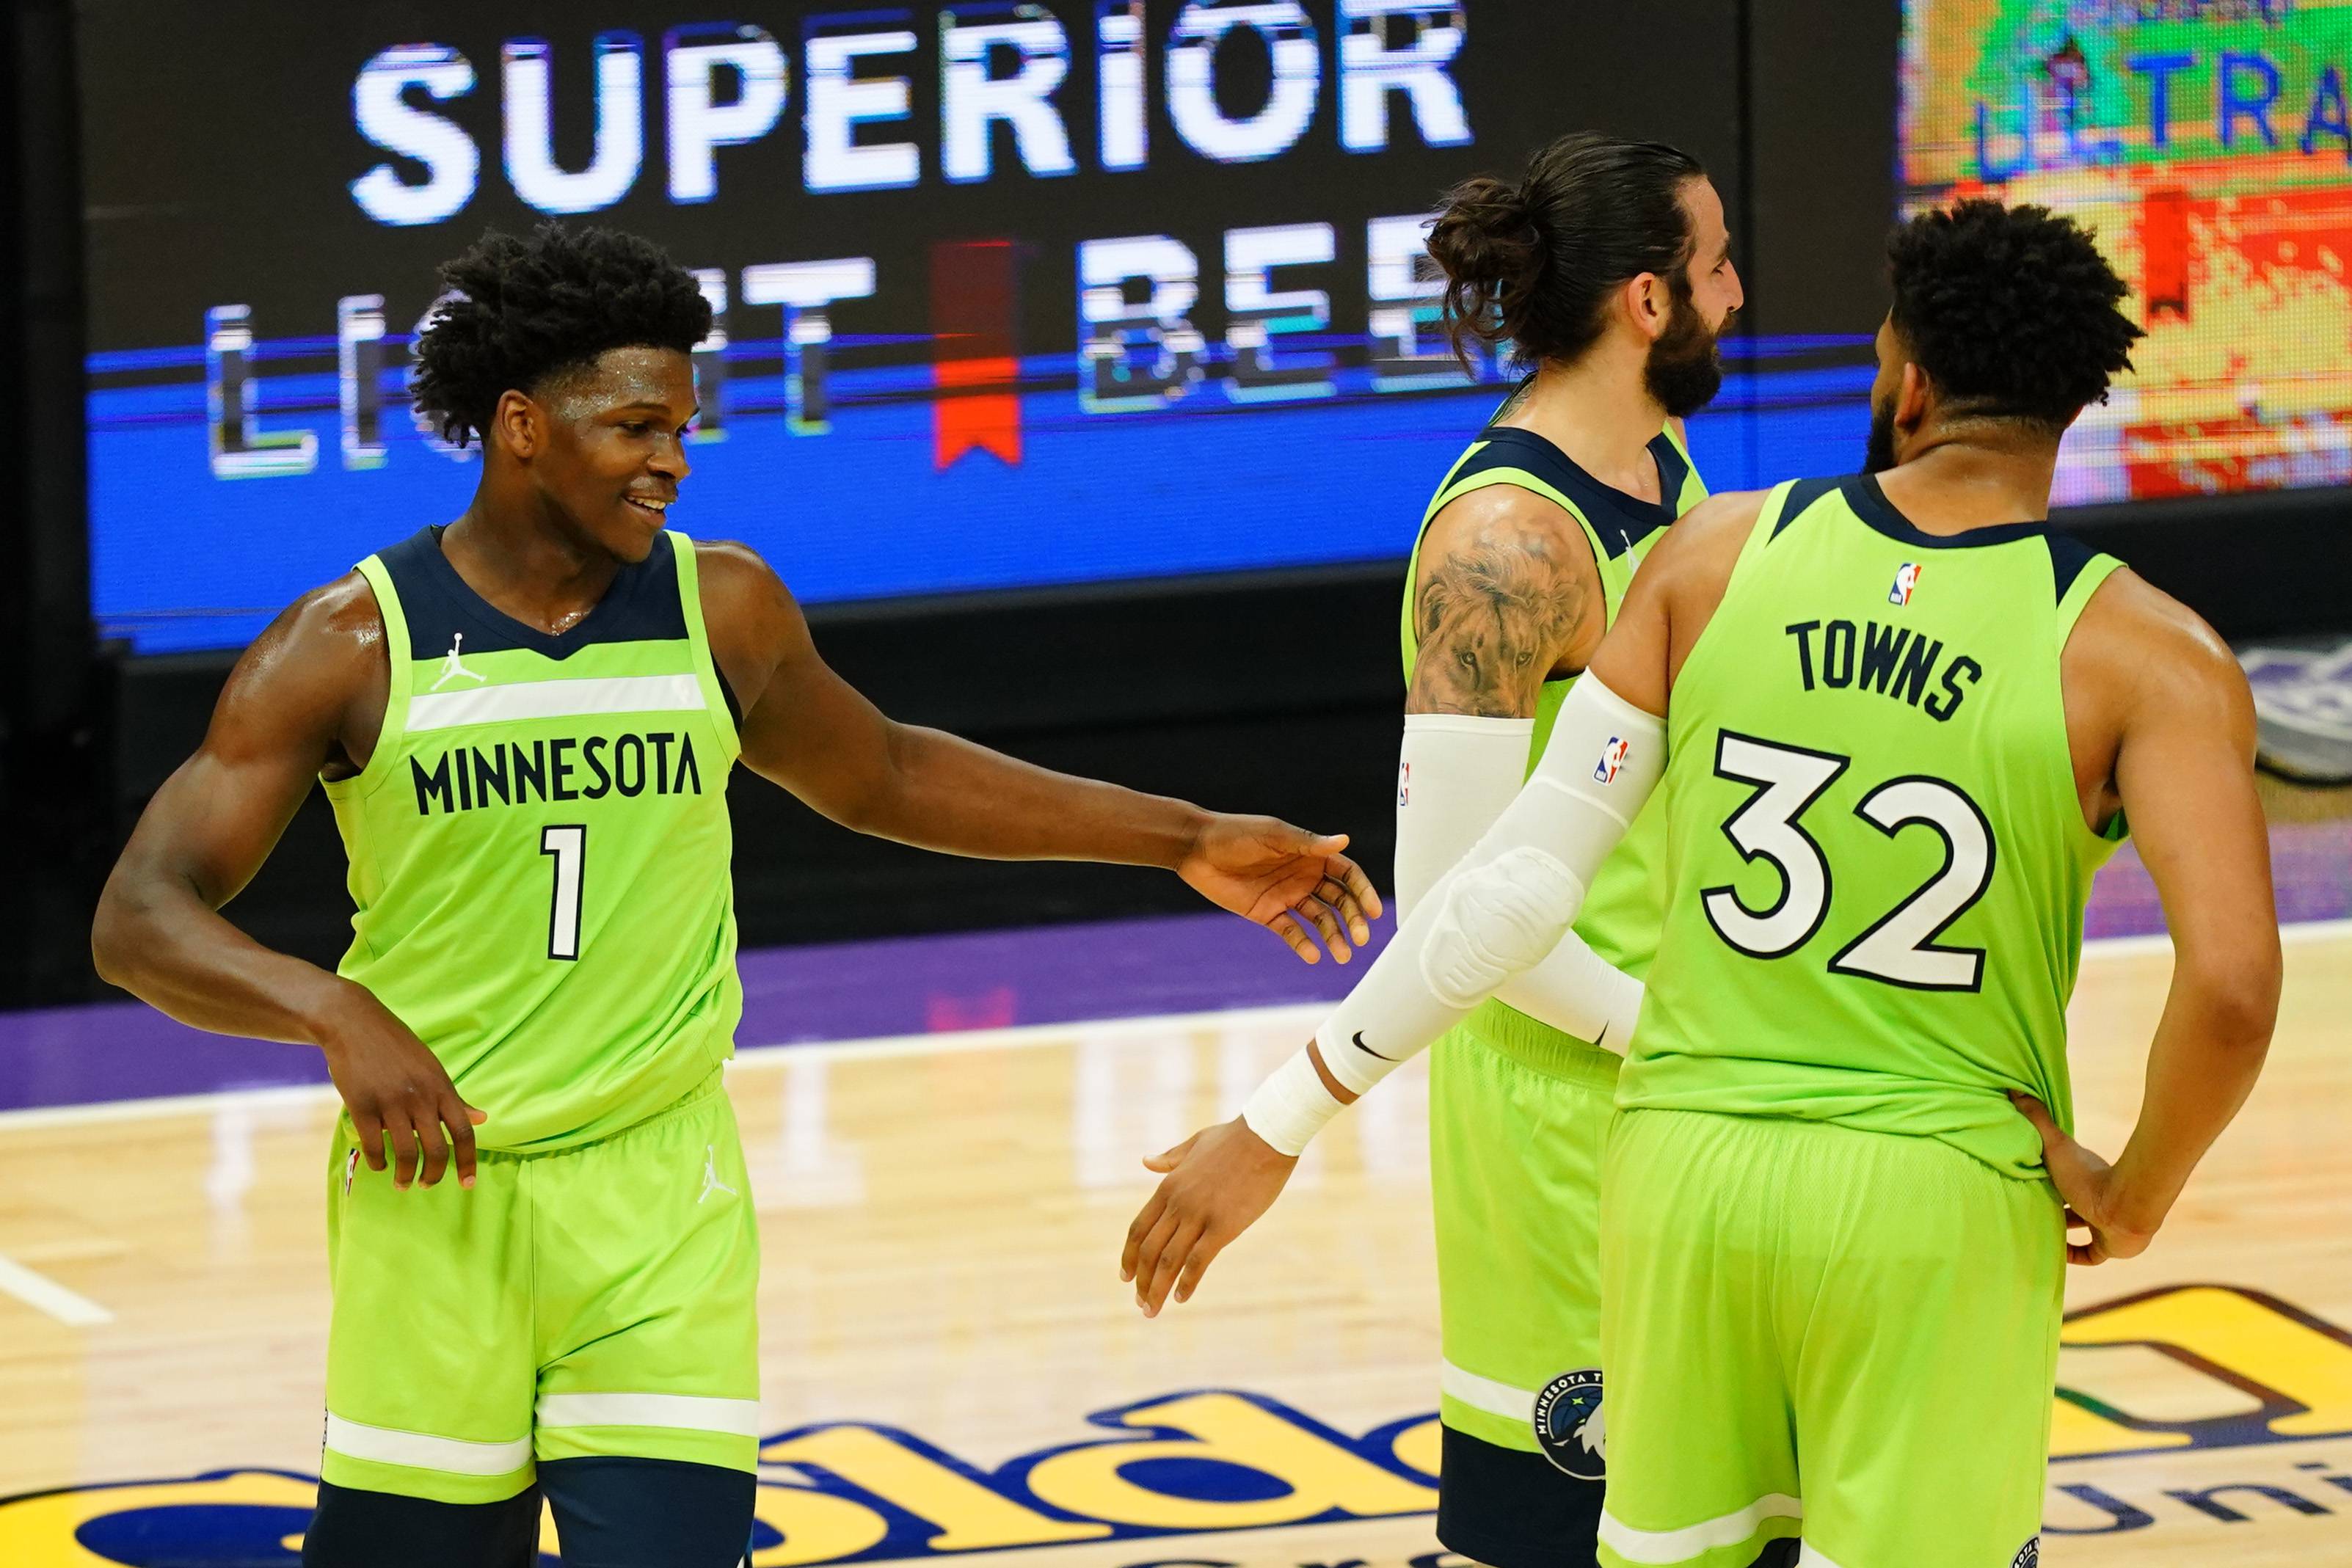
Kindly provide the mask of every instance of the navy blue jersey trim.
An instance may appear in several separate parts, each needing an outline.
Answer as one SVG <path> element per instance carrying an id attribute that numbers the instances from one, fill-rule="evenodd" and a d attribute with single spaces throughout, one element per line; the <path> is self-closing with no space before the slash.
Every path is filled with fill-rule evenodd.
<path id="1" fill-rule="evenodd" d="M 1549 439 L 1532 431 L 1512 426 L 1490 426 L 1480 434 L 1481 448 L 1456 471 L 1452 485 L 1497 467 L 1517 468 L 1532 474 L 1575 503 L 1613 559 L 1630 553 L 1643 539 L 1676 520 L 1678 499 L 1690 466 L 1664 431 L 1647 445 L 1658 467 L 1663 502 L 1650 503 L 1606 485 L 1585 471 Z"/>
<path id="2" fill-rule="evenodd" d="M 2072 535 L 2053 531 L 2045 536 L 2052 559 L 2054 583 L 2054 602 L 2063 603 L 2081 573 L 2099 553 Z"/>
<path id="3" fill-rule="evenodd" d="M 602 599 L 575 624 L 561 633 L 549 633 L 514 620 L 487 602 L 464 581 L 441 549 L 438 528 L 429 527 L 379 554 L 394 582 L 408 628 L 412 659 L 437 658 L 462 632 L 467 655 L 523 648 L 560 663 L 582 647 L 612 643 L 685 640 L 688 638 L 671 542 L 666 534 L 656 536 L 653 550 L 644 561 L 622 565 Z"/>
<path id="4" fill-rule="evenodd" d="M 1921 548 L 1940 549 L 1990 547 L 2025 538 L 2045 538 L 2049 532 L 2046 519 L 1980 528 L 1952 535 L 1935 535 L 1920 530 L 1890 502 L 1875 475 L 1856 475 L 1840 482 L 1848 505 L 1864 522 L 1886 537 Z"/>
<path id="5" fill-rule="evenodd" d="M 1802 479 L 1793 482 L 1776 522 L 1771 538 L 1775 539 L 1797 519 L 1824 497 L 1839 490 L 1847 482 L 1843 477 Z"/>

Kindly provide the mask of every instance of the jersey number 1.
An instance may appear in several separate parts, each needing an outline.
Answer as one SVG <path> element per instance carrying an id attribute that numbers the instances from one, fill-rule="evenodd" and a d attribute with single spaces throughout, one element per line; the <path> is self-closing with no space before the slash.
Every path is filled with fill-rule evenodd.
<path id="1" fill-rule="evenodd" d="M 1990 882 L 1996 851 L 1989 822 L 1969 795 L 1946 780 L 1914 774 L 1884 782 L 1863 796 L 1854 814 L 1891 839 L 1913 824 L 1926 824 L 1944 841 L 1945 862 L 1932 878 L 1840 950 L 1827 965 L 1832 970 L 1916 989 L 1975 991 L 1981 982 L 1984 950 L 1937 946 L 1935 941 L 1984 894 Z M 1801 826 L 1801 817 L 1852 762 L 1849 758 L 1759 740 L 1726 730 L 1718 733 L 1717 776 L 1754 786 L 1754 792 L 1721 826 L 1745 861 L 1769 861 L 1781 879 L 1780 895 L 1768 909 L 1750 910 L 1728 884 L 1703 890 L 1702 906 L 1716 932 L 1735 949 L 1760 958 L 1784 957 L 1811 939 L 1826 917 L 1834 878 L 1820 845 Z"/>
<path id="2" fill-rule="evenodd" d="M 548 956 L 551 959 L 576 960 L 579 956 L 582 891 L 585 833 L 584 824 L 549 825 L 542 828 L 541 853 L 553 859 L 553 883 L 551 908 Z"/>

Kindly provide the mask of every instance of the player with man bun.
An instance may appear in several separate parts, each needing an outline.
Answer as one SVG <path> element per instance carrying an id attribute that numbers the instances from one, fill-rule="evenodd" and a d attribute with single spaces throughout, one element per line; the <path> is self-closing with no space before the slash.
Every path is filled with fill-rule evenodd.
<path id="1" fill-rule="evenodd" d="M 1475 177 L 1451 192 L 1428 235 L 1456 344 L 1514 345 L 1527 379 L 1445 477 L 1427 507 L 1408 575 L 1401 628 L 1408 698 L 1399 770 L 1395 896 L 1411 911 L 1507 805 L 1544 748 L 1556 714 L 1617 612 L 1638 564 L 1678 516 L 1705 497 L 1680 427 L 1720 386 L 1717 339 L 1742 298 L 1719 198 L 1698 162 L 1674 147 L 1578 132 L 1538 152 L 1519 181 Z M 1601 1150 L 1620 1059 L 1631 1036 L 1659 918 L 1662 825 L 1646 820 L 1608 865 L 1573 934 L 1439 1042 L 1431 1061 L 1432 1158 L 1443 1324 L 1440 1541 L 1495 1568 L 1564 1568 L 1591 1563 L 1602 1480 L 1597 1212 Z M 1211 1130 L 1190 1161 L 1284 1162 L 1298 1149 Z M 1167 1240 L 1139 1219 L 1128 1259 Z"/>
<path id="2" fill-rule="evenodd" d="M 2260 1072 L 2277 1009 L 2282 964 L 2247 681 L 2227 646 L 2183 605 L 2046 523 L 2061 436 L 2130 361 L 2124 287 L 2082 227 L 2041 207 L 1972 201 L 1910 221 L 1889 244 L 1894 303 L 1878 333 L 1869 472 L 1713 498 L 1676 527 L 1645 566 L 1526 789 L 1412 915 L 1362 981 L 1238 1123 L 1211 1131 L 1164 1180 L 1150 1216 L 1174 1239 L 1146 1259 L 1143 1289 L 1187 1280 L 1273 1200 L 1292 1162 L 1194 1161 L 1212 1137 L 1297 1141 L 1546 953 L 1601 885 L 1612 852 L 1663 810 L 1675 856 L 1673 884 L 1601 1173 L 1600 1260 L 1610 1475 L 1598 1537 L 1601 1568 L 1727 1568 L 1801 1539 L 1801 1563 L 1862 1568 L 2029 1568 L 2038 1558 L 2065 1268 L 2143 1251 Z M 2112 1166 L 2074 1141 L 2065 1030 L 2091 881 L 2128 826 L 2158 893 L 2176 956 L 2135 1129 Z"/>

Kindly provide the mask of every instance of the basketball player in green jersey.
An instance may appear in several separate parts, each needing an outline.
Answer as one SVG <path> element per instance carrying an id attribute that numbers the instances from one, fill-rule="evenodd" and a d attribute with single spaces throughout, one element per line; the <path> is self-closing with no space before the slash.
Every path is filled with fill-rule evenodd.
<path id="1" fill-rule="evenodd" d="M 716 1568 L 747 1553 L 760 1425 L 754 1210 L 720 1072 L 740 1013 L 725 786 L 738 760 L 850 828 L 943 851 L 999 858 L 1081 858 L 1170 867 L 1213 902 L 1278 930 L 1311 961 L 1310 925 L 1342 960 L 1379 904 L 1336 840 L 1045 771 L 934 731 L 894 725 L 824 665 L 792 596 L 753 551 L 664 531 L 688 471 L 684 437 L 696 411 L 689 354 L 710 321 L 694 278 L 638 238 L 548 226 L 528 241 L 492 236 L 442 271 L 451 296 L 423 337 L 415 401 L 452 441 L 482 441 L 480 487 L 457 522 L 423 530 L 287 610 L 236 664 L 201 749 L 156 794 L 108 884 L 93 937 L 100 972 L 190 1024 L 320 1047 L 344 1104 L 327 1172 L 333 1304 L 320 1509 L 303 1549 L 309 1563 L 515 1565 L 535 1562 L 541 1495 L 551 1501 L 568 1563 Z M 323 779 L 349 852 L 355 938 L 335 974 L 257 946 L 215 912 L 252 877 L 315 779 Z"/>
<path id="2" fill-rule="evenodd" d="M 1890 245 L 1895 304 L 1879 333 L 1870 474 L 1715 498 L 1676 527 L 1643 570 L 1530 782 L 1286 1071 L 1267 1122 L 1307 1131 L 1549 948 L 1663 775 L 1674 885 L 1604 1157 L 1601 1248 L 1609 1472 L 1599 1560 L 1608 1568 L 1730 1568 L 1770 1540 L 1801 1537 L 1801 1563 L 1833 1568 L 2024 1568 L 2036 1563 L 2065 1260 L 2089 1265 L 2147 1248 L 2198 1162 L 2251 1092 L 2273 1025 L 2281 967 L 2265 829 L 2253 785 L 2252 696 L 2230 651 L 2185 607 L 2044 523 L 2062 433 L 2130 361 L 2125 289 L 2082 228 L 2041 208 L 1971 201 L 1900 227 Z M 2159 893 L 2177 956 L 2136 1129 L 2112 1166 L 2074 1141 L 2064 1029 L 2091 877 L 2128 825 Z M 1269 1203 L 1287 1170 L 1196 1182 L 1187 1161 L 1162 1184 L 1176 1238 L 1148 1267 L 1185 1276 Z"/>
<path id="3" fill-rule="evenodd" d="M 1640 560 L 1676 517 L 1706 497 L 1678 429 L 1720 386 L 1717 337 L 1742 298 L 1720 200 L 1699 164 L 1676 148 L 1578 132 L 1538 152 L 1518 182 L 1476 177 L 1451 192 L 1428 236 L 1456 342 L 1511 343 L 1530 373 L 1450 472 L 1427 507 L 1408 576 L 1402 634 L 1408 696 L 1398 790 L 1395 899 L 1409 913 L 1507 805 L 1546 745 L 1554 714 L 1601 642 Z M 1432 1175 L 1442 1314 L 1440 1539 L 1450 1550 L 1498 1568 L 1590 1563 L 1601 1505 L 1602 1458 L 1588 1418 L 1600 1403 L 1598 1196 L 1602 1134 L 1658 926 L 1661 818 L 1653 812 L 1612 860 L 1570 939 L 1438 1042 L 1431 1064 Z M 1234 1156 L 1273 1155 L 1252 1139 Z"/>

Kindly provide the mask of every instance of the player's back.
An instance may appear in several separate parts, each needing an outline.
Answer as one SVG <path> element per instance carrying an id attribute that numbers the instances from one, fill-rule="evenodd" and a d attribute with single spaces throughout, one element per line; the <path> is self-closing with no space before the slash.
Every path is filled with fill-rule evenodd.
<path id="1" fill-rule="evenodd" d="M 2074 618 L 2116 563 L 2034 523 L 1933 536 L 1910 526 L 1869 476 L 1786 484 L 1768 498 L 1715 612 L 1676 679 L 1669 717 L 1673 893 L 1633 1057 L 1620 1079 L 1619 1104 L 1791 1117 L 1945 1140 L 2011 1176 L 2039 1175 L 2040 1143 L 2004 1095 L 2025 1090 L 2070 1120 L 2063 1013 L 2078 965 L 2082 912 L 2093 873 L 2115 845 L 2084 823 L 2068 746 L 2059 661 Z"/>

